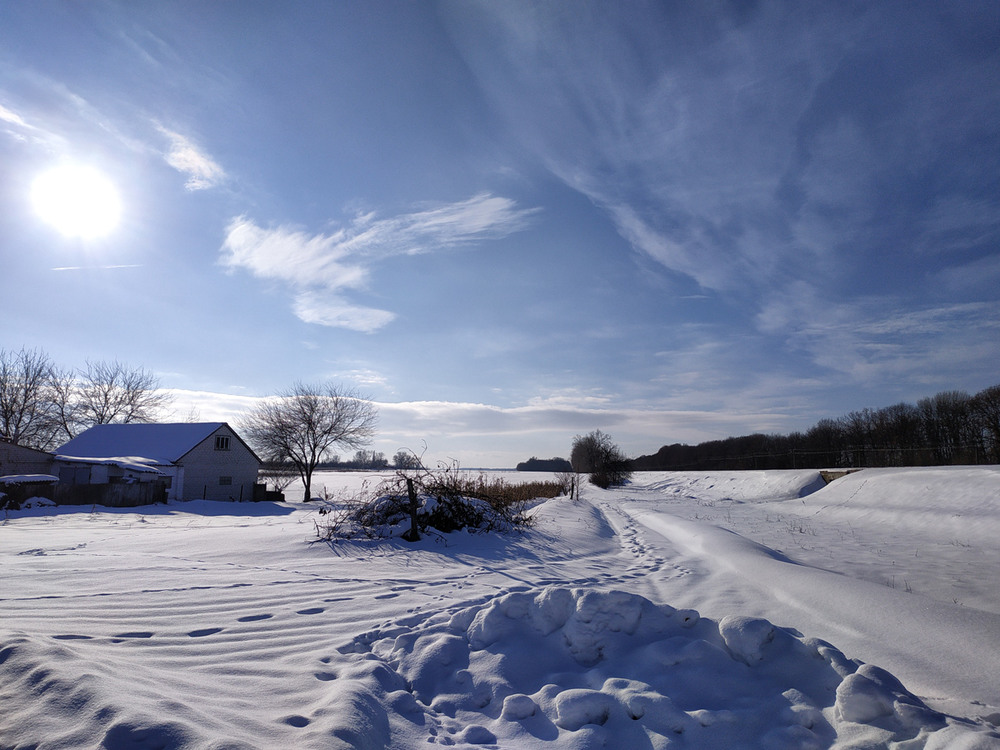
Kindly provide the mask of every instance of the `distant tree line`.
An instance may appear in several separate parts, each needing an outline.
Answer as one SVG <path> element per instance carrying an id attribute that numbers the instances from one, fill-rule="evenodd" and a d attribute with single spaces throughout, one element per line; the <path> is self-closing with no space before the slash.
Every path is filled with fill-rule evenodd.
<path id="1" fill-rule="evenodd" d="M 422 467 L 421 459 L 411 452 L 404 450 L 397 451 L 391 461 L 387 459 L 384 453 L 379 451 L 357 450 L 352 458 L 344 459 L 334 454 L 317 466 L 318 469 L 340 471 L 400 469 L 418 469 Z"/>
<path id="2" fill-rule="evenodd" d="M 911 404 L 905 402 L 878 409 L 866 408 L 835 419 L 823 419 L 807 431 L 788 434 L 754 434 L 691 445 L 679 444 L 665 445 L 655 454 L 632 459 L 632 468 L 636 470 L 834 468 L 893 466 L 916 466 L 1000 463 L 1000 384 L 971 396 L 963 391 L 945 391 Z"/>
<path id="3" fill-rule="evenodd" d="M 11 443 L 41 450 L 51 450 L 71 439 L 84 430 L 99 424 L 154 421 L 170 402 L 170 397 L 159 389 L 159 380 L 151 372 L 114 361 L 87 361 L 83 368 L 64 368 L 56 365 L 43 350 L 22 348 L 17 351 L 0 349 L 0 437 Z"/>
<path id="4" fill-rule="evenodd" d="M 569 460 L 559 457 L 554 457 L 550 459 L 540 459 L 533 456 L 526 461 L 516 464 L 516 471 L 553 472 L 567 472 L 572 471 L 572 466 Z"/>

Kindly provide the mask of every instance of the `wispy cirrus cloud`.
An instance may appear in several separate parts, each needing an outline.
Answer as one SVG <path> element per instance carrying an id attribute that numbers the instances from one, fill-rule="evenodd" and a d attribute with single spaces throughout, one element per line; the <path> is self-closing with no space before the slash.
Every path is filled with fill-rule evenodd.
<path id="1" fill-rule="evenodd" d="M 516 201 L 484 192 L 463 201 L 425 208 L 393 217 L 379 218 L 374 212 L 356 216 L 351 225 L 335 233 L 339 247 L 346 252 L 369 257 L 385 257 L 404 254 L 411 255 L 493 239 L 498 239 L 525 228 L 539 209 L 518 209 Z"/>
<path id="2" fill-rule="evenodd" d="M 995 357 L 995 344 L 1000 326 L 1000 317 L 995 304 L 982 302 L 948 303 L 912 308 L 897 300 L 871 297 L 846 303 L 826 298 L 803 283 L 788 289 L 763 308 L 756 321 L 759 329 L 784 337 L 791 348 L 805 353 L 825 373 L 842 373 L 863 384 L 900 381 L 922 383 L 930 373 L 947 373 L 954 383 L 965 377 L 989 380 L 996 369 L 989 352 Z"/>
<path id="3" fill-rule="evenodd" d="M 32 130 L 35 128 L 24 120 L 19 114 L 8 108 L 0 104 L 0 121 L 17 127 L 26 130 Z"/>
<path id="4" fill-rule="evenodd" d="M 374 213 L 359 214 L 347 225 L 328 233 L 312 233 L 282 225 L 266 229 L 245 216 L 234 218 L 228 226 L 221 250 L 221 264 L 231 269 L 244 269 L 258 277 L 286 282 L 294 292 L 293 312 L 304 322 L 367 332 L 378 330 L 396 318 L 394 313 L 353 303 L 344 296 L 347 292 L 365 290 L 374 263 L 388 257 L 420 254 L 504 237 L 526 227 L 538 209 L 520 209 L 513 200 L 484 193 L 463 201 L 430 207 L 381 219 Z"/>
<path id="5" fill-rule="evenodd" d="M 843 296 L 885 291 L 918 305 L 927 292 L 906 279 L 868 273 L 872 261 L 900 248 L 985 255 L 994 247 L 999 228 L 991 173 L 983 165 L 980 126 L 1000 104 L 989 83 L 995 76 L 995 59 L 985 64 L 926 7 L 906 15 L 905 24 L 886 23 L 895 13 L 885 5 L 846 12 L 840 7 L 777 2 L 748 5 L 706 5 L 682 11 L 666 3 L 611 9 L 598 3 L 581 3 L 575 14 L 542 5 L 527 13 L 507 5 L 481 1 L 451 7 L 453 40 L 512 134 L 559 179 L 601 208 L 636 252 L 710 290 L 737 296 L 749 316 L 767 308 L 776 289 L 795 279 L 827 291 L 840 282 Z"/>
<path id="6" fill-rule="evenodd" d="M 190 191 L 209 189 L 222 183 L 226 179 L 226 174 L 222 167 L 186 137 L 157 124 L 158 131 L 167 138 L 170 144 L 170 149 L 164 156 L 165 162 L 186 177 L 185 188 Z"/>

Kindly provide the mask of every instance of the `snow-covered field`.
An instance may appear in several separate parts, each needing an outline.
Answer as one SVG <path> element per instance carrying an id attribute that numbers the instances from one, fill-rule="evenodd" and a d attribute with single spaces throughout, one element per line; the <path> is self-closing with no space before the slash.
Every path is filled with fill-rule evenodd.
<path id="1" fill-rule="evenodd" d="M 416 748 L 429 746 L 527 748 L 1000 748 L 1000 488 L 1000 468 L 865 470 L 824 486 L 815 471 L 643 473 L 627 488 L 604 491 L 585 485 L 581 501 L 558 498 L 538 505 L 534 530 L 504 537 L 459 533 L 413 545 L 399 541 L 314 543 L 315 505 L 188 503 L 135 509 L 37 508 L 11 513 L 0 529 L 0 748 Z M 370 474 L 325 474 L 313 486 L 358 487 Z M 512 481 L 539 475 L 508 474 Z"/>

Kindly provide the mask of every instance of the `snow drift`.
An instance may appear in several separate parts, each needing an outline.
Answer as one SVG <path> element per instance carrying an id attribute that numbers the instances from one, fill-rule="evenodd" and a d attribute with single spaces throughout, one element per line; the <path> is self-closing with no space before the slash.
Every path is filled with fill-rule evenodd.
<path id="1" fill-rule="evenodd" d="M 734 615 L 717 622 L 625 592 L 552 587 L 506 594 L 484 604 L 417 622 L 409 621 L 365 634 L 327 663 L 333 675 L 350 684 L 351 706 L 367 703 L 372 710 L 367 723 L 388 724 L 390 715 L 376 704 L 392 705 L 395 734 L 409 737 L 413 747 L 447 737 L 453 742 L 523 748 L 567 747 L 680 748 L 826 748 L 834 744 L 879 747 L 910 741 L 907 747 L 947 747 L 964 740 L 979 741 L 972 728 L 929 709 L 885 670 L 851 660 L 825 641 L 801 637 L 762 619 Z"/>

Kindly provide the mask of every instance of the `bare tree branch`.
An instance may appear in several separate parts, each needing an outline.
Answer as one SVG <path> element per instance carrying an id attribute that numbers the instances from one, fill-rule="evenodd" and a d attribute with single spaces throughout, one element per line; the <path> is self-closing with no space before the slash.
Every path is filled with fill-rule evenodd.
<path id="1" fill-rule="evenodd" d="M 48 355 L 41 351 L 22 348 L 18 352 L 0 350 L 0 435 L 13 443 L 41 449 L 51 447 L 57 429 L 52 404 L 51 380 L 54 369 Z"/>

